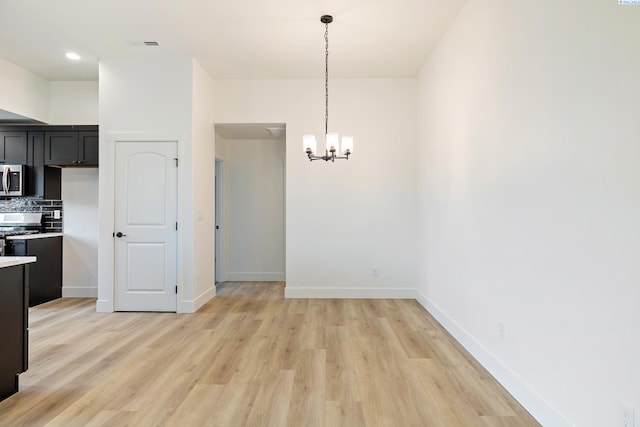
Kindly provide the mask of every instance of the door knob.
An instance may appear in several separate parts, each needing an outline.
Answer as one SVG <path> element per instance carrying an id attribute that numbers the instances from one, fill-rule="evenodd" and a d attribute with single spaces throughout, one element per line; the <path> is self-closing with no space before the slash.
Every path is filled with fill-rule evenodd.
<path id="1" fill-rule="evenodd" d="M 120 232 L 118 232 L 114 235 L 119 238 L 126 236 L 127 235 Z"/>

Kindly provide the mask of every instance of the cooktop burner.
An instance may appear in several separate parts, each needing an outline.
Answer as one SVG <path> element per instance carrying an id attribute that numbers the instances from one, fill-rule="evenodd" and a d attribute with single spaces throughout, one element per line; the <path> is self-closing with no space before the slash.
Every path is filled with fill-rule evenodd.
<path id="1" fill-rule="evenodd" d="M 13 230 L 3 231 L 0 227 L 0 238 L 11 236 L 37 234 L 41 232 L 38 230 Z"/>

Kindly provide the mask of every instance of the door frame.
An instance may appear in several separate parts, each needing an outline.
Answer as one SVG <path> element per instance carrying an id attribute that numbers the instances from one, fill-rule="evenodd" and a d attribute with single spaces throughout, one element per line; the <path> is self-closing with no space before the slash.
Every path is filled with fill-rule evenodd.
<path id="1" fill-rule="evenodd" d="M 96 304 L 96 312 L 114 312 L 115 302 L 115 239 L 113 235 L 115 228 L 115 178 L 116 166 L 115 151 L 116 143 L 139 142 L 176 142 L 179 161 L 177 191 L 177 220 L 179 225 L 177 237 L 177 279 L 178 283 L 177 308 L 178 313 L 186 312 L 186 308 L 183 303 L 185 295 L 191 295 L 191 289 L 185 291 L 184 284 L 189 283 L 184 280 L 183 239 L 183 230 L 190 225 L 187 220 L 189 216 L 185 210 L 186 178 L 184 164 L 184 134 L 174 133 L 138 133 L 108 132 L 100 135 L 99 157 L 99 238 L 98 283 L 98 298 Z"/>
<path id="2" fill-rule="evenodd" d="M 214 254 L 215 258 L 214 273 L 214 280 L 216 283 L 225 281 L 226 270 L 225 265 L 225 255 L 226 251 L 225 238 L 225 230 L 224 225 L 225 221 L 224 208 L 224 199 L 225 195 L 224 188 L 224 171 L 225 165 L 223 159 L 216 157 L 214 165 L 214 180 L 215 178 L 214 189 L 215 192 L 214 197 L 215 210 L 214 223 Z"/>

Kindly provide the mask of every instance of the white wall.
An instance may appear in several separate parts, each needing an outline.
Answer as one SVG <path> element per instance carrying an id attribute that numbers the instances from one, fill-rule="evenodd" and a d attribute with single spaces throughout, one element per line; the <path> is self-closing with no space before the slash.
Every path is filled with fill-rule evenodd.
<path id="1" fill-rule="evenodd" d="M 640 171 L 637 160 L 640 156 L 640 54 L 640 7 L 618 6 L 616 1 L 582 0 L 515 2 L 504 0 L 470 0 L 425 65 L 419 79 L 421 249 L 419 253 L 421 302 L 546 426 L 617 426 L 620 401 L 640 411 L 640 341 L 637 328 L 640 323 L 640 270 L 637 265 L 640 252 Z M 499 324 L 504 324 L 505 339 L 500 339 Z"/>
<path id="2" fill-rule="evenodd" d="M 51 81 L 49 91 L 49 123 L 57 125 L 94 125 L 98 123 L 98 81 Z"/>
<path id="3" fill-rule="evenodd" d="M 98 241 L 98 169 L 79 169 L 67 168 L 62 170 L 62 197 L 64 204 L 63 281 L 63 297 L 97 297 Z M 98 81 L 50 81 L 49 109 L 50 125 L 65 125 L 98 124 Z"/>
<path id="4" fill-rule="evenodd" d="M 62 198 L 64 202 L 63 280 L 63 297 L 97 297 L 98 271 L 98 168 L 67 168 L 62 170 Z"/>
<path id="5" fill-rule="evenodd" d="M 192 94 L 192 124 L 193 128 L 192 147 L 192 160 L 193 236 L 192 244 L 193 252 L 192 269 L 194 273 L 193 292 L 191 297 L 192 303 L 189 311 L 194 311 L 215 295 L 214 258 L 214 248 L 215 190 L 214 186 L 215 166 L 215 131 L 213 119 L 213 93 L 212 80 L 197 61 L 193 61 L 192 70 L 193 75 Z"/>
<path id="6" fill-rule="evenodd" d="M 43 122 L 48 122 L 49 118 L 49 81 L 36 74 L 4 60 L 0 58 L 0 109 L 4 110 Z"/>
<path id="7" fill-rule="evenodd" d="M 223 281 L 285 281 L 285 219 L 284 204 L 285 140 L 227 140 L 225 150 L 223 204 L 225 212 L 223 229 L 226 251 Z"/>
<path id="8" fill-rule="evenodd" d="M 193 177 L 196 172 L 192 166 L 192 129 L 195 118 L 193 112 L 194 64 L 192 58 L 102 58 L 99 67 L 99 98 L 100 154 L 99 182 L 100 204 L 98 311 L 113 311 L 113 207 L 113 184 L 114 169 L 112 147 L 119 134 L 137 137 L 167 138 L 179 141 L 180 158 L 178 216 L 181 229 L 179 249 L 179 311 L 193 311 L 195 302 L 193 293 L 194 239 L 193 219 L 194 215 Z"/>
<path id="9" fill-rule="evenodd" d="M 309 162 L 302 150 L 302 136 L 310 132 L 320 136 L 324 131 L 324 86 L 322 80 L 227 80 L 214 82 L 215 103 L 214 116 L 215 123 L 286 123 L 286 293 L 287 297 L 340 296 L 367 297 L 414 297 L 415 279 L 416 170 L 415 163 L 416 84 L 414 80 L 355 80 L 331 80 L 330 128 L 355 137 L 354 154 L 350 160 L 333 163 Z M 378 269 L 380 277 L 372 277 L 373 267 Z"/>

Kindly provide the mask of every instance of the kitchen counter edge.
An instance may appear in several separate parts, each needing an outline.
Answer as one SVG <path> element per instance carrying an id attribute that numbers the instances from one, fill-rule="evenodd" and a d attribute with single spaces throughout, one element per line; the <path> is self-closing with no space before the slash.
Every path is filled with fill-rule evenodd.
<path id="1" fill-rule="evenodd" d="M 0 268 L 4 268 L 26 264 L 36 262 L 36 257 L 32 256 L 5 256 L 0 258 Z"/>
<path id="2" fill-rule="evenodd" d="M 5 237 L 6 240 L 24 240 L 37 239 L 55 237 L 63 237 L 63 233 L 55 232 L 51 232 L 49 233 L 43 233 L 23 235 L 19 235 L 9 236 Z"/>

